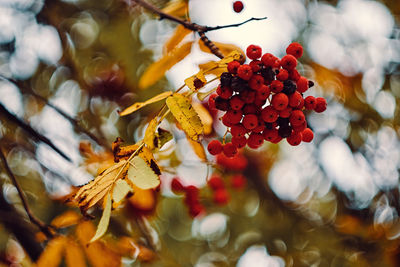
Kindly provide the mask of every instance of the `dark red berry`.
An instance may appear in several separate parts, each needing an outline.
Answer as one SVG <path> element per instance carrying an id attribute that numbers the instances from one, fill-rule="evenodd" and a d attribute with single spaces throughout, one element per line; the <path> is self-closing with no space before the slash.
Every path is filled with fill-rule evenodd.
<path id="1" fill-rule="evenodd" d="M 228 143 L 223 146 L 223 152 L 225 156 L 229 158 L 235 156 L 233 155 L 237 154 L 237 147 L 231 143 Z"/>
<path id="2" fill-rule="evenodd" d="M 238 110 L 242 109 L 243 105 L 244 107 L 245 102 L 241 99 L 239 95 L 235 95 L 231 97 L 229 101 L 230 105 L 230 107 L 234 110 Z"/>
<path id="3" fill-rule="evenodd" d="M 292 55 L 296 58 L 300 58 L 301 57 L 303 53 L 303 49 L 301 45 L 299 43 L 295 42 L 293 42 L 287 47 L 286 52 L 288 54 Z"/>
<path id="4" fill-rule="evenodd" d="M 215 98 L 219 96 L 215 93 L 211 95 L 210 96 L 208 100 L 208 106 L 210 110 L 215 110 L 216 108 L 215 102 Z"/>
<path id="5" fill-rule="evenodd" d="M 242 2 L 240 1 L 235 1 L 233 4 L 233 9 L 236 13 L 240 13 L 243 10 L 244 6 Z"/>
<path id="6" fill-rule="evenodd" d="M 307 91 L 309 87 L 308 84 L 308 80 L 304 77 L 300 77 L 296 83 L 297 87 L 297 91 L 301 93 L 303 93 Z"/>
<path id="7" fill-rule="evenodd" d="M 247 144 L 250 148 L 255 149 L 259 147 L 263 144 L 264 140 L 264 138 L 262 134 L 258 133 L 251 133 L 247 141 Z"/>
<path id="8" fill-rule="evenodd" d="M 289 120 L 292 126 L 299 126 L 303 123 L 305 122 L 305 118 L 304 113 L 300 110 L 293 110 L 289 118 Z"/>
<path id="9" fill-rule="evenodd" d="M 261 89 L 261 88 L 264 84 L 264 79 L 261 75 L 255 74 L 250 78 L 249 83 L 250 88 L 257 91 Z"/>
<path id="10" fill-rule="evenodd" d="M 247 143 L 247 138 L 244 136 L 233 136 L 231 140 L 232 144 L 236 146 L 238 149 L 241 148 L 245 147 Z"/>
<path id="11" fill-rule="evenodd" d="M 216 155 L 221 153 L 222 151 L 222 145 L 220 141 L 218 140 L 212 140 L 208 145 L 207 147 L 208 151 L 211 155 Z"/>
<path id="12" fill-rule="evenodd" d="M 231 82 L 232 76 L 229 72 L 223 72 L 220 77 L 220 82 L 222 87 L 229 87 L 231 86 Z"/>
<path id="13" fill-rule="evenodd" d="M 297 65 L 297 61 L 295 57 L 294 56 L 289 54 L 290 55 L 285 55 L 280 61 L 280 63 L 281 67 L 289 71 L 295 69 L 295 68 Z"/>
<path id="14" fill-rule="evenodd" d="M 199 190 L 197 187 L 193 185 L 190 185 L 184 188 L 185 192 L 185 203 L 190 206 L 194 204 L 199 202 Z"/>
<path id="15" fill-rule="evenodd" d="M 246 90 L 240 93 L 240 95 L 241 99 L 247 104 L 251 103 L 255 103 L 254 102 L 256 96 L 256 92 L 252 90 Z"/>
<path id="16" fill-rule="evenodd" d="M 260 46 L 254 45 L 249 45 L 246 50 L 246 54 L 248 58 L 254 60 L 260 58 L 262 54 L 262 50 Z"/>
<path id="17" fill-rule="evenodd" d="M 236 124 L 232 126 L 230 131 L 232 136 L 235 137 L 243 137 L 248 131 L 243 125 L 239 123 L 240 124 Z"/>
<path id="18" fill-rule="evenodd" d="M 278 112 L 271 106 L 267 106 L 262 110 L 261 115 L 263 120 L 268 123 L 271 123 L 276 121 L 278 117 Z"/>
<path id="19" fill-rule="evenodd" d="M 230 198 L 229 193 L 224 187 L 223 189 L 219 189 L 214 192 L 214 196 L 213 197 L 214 203 L 218 204 L 219 205 L 224 205 L 228 203 Z"/>
<path id="20" fill-rule="evenodd" d="M 233 73 L 231 74 L 236 74 L 237 72 L 238 67 L 241 65 L 238 61 L 234 60 L 236 61 L 233 61 L 229 62 L 227 66 L 228 72 Z"/>
<path id="21" fill-rule="evenodd" d="M 316 106 L 314 110 L 316 111 L 314 112 L 320 113 L 326 110 L 327 106 L 327 103 L 325 99 L 321 97 L 317 97 L 316 100 Z"/>
<path id="22" fill-rule="evenodd" d="M 302 134 L 297 132 L 292 132 L 292 134 L 288 137 L 286 139 L 289 144 L 293 146 L 296 146 L 300 144 L 302 140 Z"/>
<path id="23" fill-rule="evenodd" d="M 233 92 L 233 91 L 230 87 L 224 86 L 220 86 L 220 84 L 217 88 L 216 93 L 221 97 L 224 99 L 228 99 L 232 96 Z"/>
<path id="24" fill-rule="evenodd" d="M 242 110 L 244 115 L 251 114 L 257 114 L 258 112 L 258 107 L 256 105 L 252 104 L 245 104 Z"/>
<path id="25" fill-rule="evenodd" d="M 288 107 L 289 100 L 288 96 L 286 94 L 282 93 L 277 93 L 272 97 L 271 104 L 274 108 L 275 110 L 280 111 L 286 109 L 287 105 Z"/>
<path id="26" fill-rule="evenodd" d="M 311 142 L 313 140 L 314 136 L 313 132 L 310 128 L 306 128 L 302 133 L 302 141 L 307 142 Z"/>
<path id="27" fill-rule="evenodd" d="M 311 110 L 315 109 L 316 105 L 316 101 L 314 96 L 307 96 L 304 101 L 304 105 L 307 110 Z"/>
<path id="28" fill-rule="evenodd" d="M 249 130 L 254 129 L 258 124 L 258 117 L 256 115 L 252 114 L 248 114 L 243 117 L 243 121 L 242 123 L 245 128 Z"/>
<path id="29" fill-rule="evenodd" d="M 229 102 L 227 99 L 223 99 L 222 97 L 218 96 L 215 99 L 215 106 L 218 110 L 225 111 L 229 110 L 230 107 Z"/>
<path id="30" fill-rule="evenodd" d="M 290 136 L 292 131 L 292 128 L 288 125 L 282 125 L 284 126 L 280 126 L 278 130 L 278 135 L 282 138 L 286 138 Z"/>
<path id="31" fill-rule="evenodd" d="M 246 64 L 242 64 L 244 65 L 239 66 L 237 70 L 237 75 L 242 79 L 248 81 L 251 77 L 253 74 L 252 68 L 248 65 Z"/>
<path id="32" fill-rule="evenodd" d="M 288 79 L 289 78 L 289 74 L 287 70 L 285 69 L 280 69 L 278 74 L 276 76 L 277 79 L 281 81 L 284 81 Z"/>
<path id="33" fill-rule="evenodd" d="M 217 174 L 214 175 L 213 175 L 208 179 L 207 183 L 210 188 L 214 190 L 221 189 L 221 188 L 225 188 L 224 182 L 221 176 Z"/>

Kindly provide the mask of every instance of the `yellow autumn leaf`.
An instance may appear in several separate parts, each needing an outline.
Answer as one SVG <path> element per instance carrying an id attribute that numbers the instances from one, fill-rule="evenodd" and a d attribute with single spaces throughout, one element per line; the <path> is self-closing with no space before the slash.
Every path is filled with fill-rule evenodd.
<path id="1" fill-rule="evenodd" d="M 199 64 L 199 68 L 206 74 L 212 74 L 219 77 L 222 73 L 227 71 L 227 65 L 220 65 L 218 62 L 214 61 L 210 61 L 202 64 Z"/>
<path id="2" fill-rule="evenodd" d="M 129 185 L 124 179 L 120 179 L 115 182 L 112 194 L 113 208 L 116 208 L 121 202 L 128 194 L 129 192 L 133 192 L 132 188 Z"/>
<path id="3" fill-rule="evenodd" d="M 188 5 L 186 1 L 178 0 L 174 0 L 176 1 L 172 1 L 168 2 L 167 6 L 162 9 L 163 12 L 165 13 L 179 17 L 183 17 L 183 16 L 187 15 L 188 11 Z"/>
<path id="4" fill-rule="evenodd" d="M 138 156 L 137 156 L 132 159 L 133 160 L 129 163 L 130 165 L 128 171 L 127 177 L 128 177 L 127 181 L 129 184 L 129 181 L 135 185 L 137 187 L 143 189 L 151 189 L 157 187 L 160 183 L 159 177 L 142 158 Z"/>
<path id="5" fill-rule="evenodd" d="M 174 33 L 170 39 L 166 42 L 164 46 L 163 53 L 165 54 L 171 51 L 178 46 L 178 45 L 188 34 L 192 32 L 192 31 L 186 28 L 180 24 L 180 25 L 177 26 Z"/>
<path id="6" fill-rule="evenodd" d="M 141 77 L 139 81 L 139 88 L 144 89 L 154 84 L 163 77 L 166 71 L 167 71 L 177 63 L 184 59 L 190 52 L 193 42 L 187 42 L 174 49 L 164 56 L 159 60 L 150 65 L 146 70 Z"/>
<path id="7" fill-rule="evenodd" d="M 199 92 L 197 93 L 197 97 L 200 101 L 204 101 L 204 99 L 208 97 L 210 95 L 215 92 L 217 88 L 215 88 L 211 90 L 206 92 Z"/>
<path id="8" fill-rule="evenodd" d="M 185 132 L 192 140 L 196 141 L 199 139 L 199 135 L 203 134 L 203 126 L 201 121 L 197 113 L 193 108 L 188 98 L 178 93 L 174 93 L 173 95 L 167 98 L 166 103 L 171 112 L 182 128 Z"/>
<path id="9" fill-rule="evenodd" d="M 107 196 L 105 200 L 105 205 L 102 216 L 99 223 L 95 234 L 90 241 L 90 243 L 95 241 L 102 237 L 106 231 L 108 227 L 111 214 L 112 204 L 112 200 L 110 194 L 107 194 Z"/>
<path id="10" fill-rule="evenodd" d="M 201 143 L 194 141 L 189 138 L 188 139 L 189 143 L 192 148 L 197 156 L 203 161 L 207 161 L 207 157 L 203 146 Z"/>
<path id="11" fill-rule="evenodd" d="M 237 46 L 232 44 L 228 44 L 217 42 L 213 42 L 220 50 L 223 55 L 226 56 L 233 52 L 233 51 L 237 51 L 239 53 L 244 56 L 245 54 L 243 50 Z M 204 42 L 199 39 L 198 44 L 199 44 L 199 48 L 204 52 L 208 53 L 212 53 L 208 47 L 204 44 Z M 235 59 L 238 60 L 239 60 L 239 58 Z"/>
<path id="12" fill-rule="evenodd" d="M 37 262 L 37 266 L 40 267 L 56 267 L 60 265 L 63 255 L 64 250 L 67 243 L 67 239 L 63 236 L 59 236 L 54 238 L 48 243 L 48 244 L 45 249 L 40 256 Z"/>
<path id="13" fill-rule="evenodd" d="M 235 60 L 239 61 L 243 61 L 244 57 L 242 53 L 236 50 L 235 50 L 231 52 L 226 56 L 222 59 L 217 62 L 221 65 L 224 65 Z"/>
<path id="14" fill-rule="evenodd" d="M 65 249 L 65 262 L 67 267 L 83 267 L 87 266 L 82 248 L 73 240 L 72 239 L 68 239 L 68 241 L 67 245 Z"/>
<path id="15" fill-rule="evenodd" d="M 126 160 L 121 160 L 121 161 L 113 165 L 107 169 L 93 180 L 80 188 L 73 198 L 74 201 L 78 204 L 81 209 L 86 210 L 93 206 L 99 201 L 104 198 L 105 195 L 110 191 L 111 187 L 118 178 L 116 174 L 120 173 L 120 177 L 123 173 L 122 168 L 126 168 Z"/>
<path id="16" fill-rule="evenodd" d="M 157 141 L 156 130 L 158 125 L 158 121 L 156 117 L 149 122 L 147 129 L 146 127 L 146 129 L 143 141 L 150 150 L 152 150 L 156 148 L 157 146 Z"/>
<path id="17" fill-rule="evenodd" d="M 196 102 L 193 102 L 192 105 L 194 109 L 197 113 L 203 125 L 204 136 L 212 133 L 213 129 L 212 127 L 213 123 L 213 118 L 210 114 L 208 110 L 200 103 Z"/>
<path id="18" fill-rule="evenodd" d="M 120 117 L 121 116 L 125 116 L 134 112 L 138 110 L 143 107 L 148 105 L 162 100 L 166 98 L 171 95 L 172 95 L 172 92 L 170 91 L 166 92 L 164 92 L 151 98 L 146 101 L 142 102 L 138 102 L 128 107 L 122 111 L 119 112 Z"/>
<path id="19" fill-rule="evenodd" d="M 63 228 L 71 226 L 77 224 L 82 217 L 81 215 L 74 211 L 70 210 L 69 210 L 58 216 L 51 221 L 51 226 L 55 227 L 56 228 Z"/>
<path id="20" fill-rule="evenodd" d="M 184 80 L 185 84 L 193 91 L 196 91 L 203 87 L 205 84 L 207 82 L 205 77 L 203 71 L 200 70 L 198 73 Z"/>

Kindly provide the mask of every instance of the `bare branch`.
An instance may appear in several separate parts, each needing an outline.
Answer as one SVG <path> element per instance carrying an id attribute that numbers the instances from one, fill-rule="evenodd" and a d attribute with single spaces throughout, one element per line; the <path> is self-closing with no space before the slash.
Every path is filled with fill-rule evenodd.
<path id="1" fill-rule="evenodd" d="M 257 18 L 252 17 L 252 18 L 249 19 L 240 23 L 227 25 L 220 26 L 216 26 L 212 27 L 206 26 L 206 29 L 203 31 L 205 32 L 217 30 L 221 29 L 234 27 L 238 27 L 251 21 L 258 21 L 267 19 L 267 17 Z"/>

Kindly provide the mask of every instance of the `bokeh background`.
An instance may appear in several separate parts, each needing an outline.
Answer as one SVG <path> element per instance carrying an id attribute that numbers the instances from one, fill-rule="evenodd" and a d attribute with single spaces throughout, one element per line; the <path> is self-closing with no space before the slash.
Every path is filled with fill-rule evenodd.
<path id="1" fill-rule="evenodd" d="M 231 173 L 202 162 L 191 149 L 184 135 L 171 122 L 166 121 L 162 126 L 174 133 L 174 139 L 157 156 L 163 170 L 162 187 L 146 218 L 158 237 L 161 248 L 154 259 L 144 263 L 132 257 L 123 257 L 122 264 L 129 266 L 400 266 L 400 207 L 399 180 L 400 158 L 400 2 L 395 0 L 379 1 L 355 0 L 328 1 L 274 0 L 243 0 L 244 10 L 240 13 L 233 12 L 231 0 L 150 1 L 159 8 L 178 6 L 181 16 L 201 25 L 214 26 L 241 22 L 252 17 L 269 17 L 263 21 L 254 21 L 239 27 L 209 32 L 208 37 L 213 41 L 232 44 L 244 50 L 250 44 L 260 45 L 264 51 L 283 57 L 287 45 L 294 41 L 302 43 L 305 51 L 298 68 L 303 75 L 316 83 L 309 94 L 326 97 L 329 108 L 322 114 L 308 114 L 307 119 L 315 134 L 313 143 L 292 147 L 284 142 L 279 145 L 266 145 L 256 150 L 244 151 L 249 164 L 244 173 L 248 179 L 248 186 L 242 191 L 231 191 L 230 204 L 222 207 L 214 204 L 205 186 L 207 177 L 215 171 L 228 178 Z M 23 187 L 35 214 L 47 223 L 70 207 L 59 200 L 71 191 L 71 186 L 85 183 L 93 178 L 90 168 L 97 169 L 99 161 L 89 168 L 78 148 L 82 141 L 90 142 L 96 152 L 107 151 L 116 137 L 121 137 L 128 143 L 134 143 L 143 137 L 145 126 L 161 105 L 155 104 L 127 117 L 120 118 L 117 111 L 164 91 L 178 89 L 186 78 L 197 72 L 200 64 L 217 59 L 214 55 L 204 52 L 194 42 L 190 54 L 167 72 L 165 77 L 146 90 L 139 89 L 137 82 L 148 66 L 162 57 L 164 44 L 173 33 L 177 25 L 167 20 L 163 20 L 128 1 L 108 0 L 0 0 L 0 103 L 9 112 L 46 137 L 69 157 L 70 161 L 20 127 L 2 108 L 0 116 L 0 143 L 11 169 Z M 0 259 L 4 264 L 29 265 L 16 229 L 10 226 L 8 212 L 11 207 L 26 220 L 17 192 L 2 167 L 1 174 Z M 202 200 L 207 209 L 207 214 L 193 220 L 189 215 L 181 197 L 170 192 L 169 181 L 177 175 L 186 183 L 202 187 Z M 110 235 L 116 239 L 122 231 L 140 237 L 133 222 L 136 212 L 133 207 L 116 212 L 111 223 Z M 224 131 L 218 124 L 210 137 L 223 135 Z M 189 34 L 185 40 L 192 41 L 199 40 L 195 34 Z M 215 160 L 208 154 L 211 163 Z"/>

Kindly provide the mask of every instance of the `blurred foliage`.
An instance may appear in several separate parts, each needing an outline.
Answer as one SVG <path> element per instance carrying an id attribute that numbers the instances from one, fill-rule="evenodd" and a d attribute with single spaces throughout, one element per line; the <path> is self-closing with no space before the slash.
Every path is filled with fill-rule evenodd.
<path id="1" fill-rule="evenodd" d="M 284 262 L 285 266 L 400 266 L 400 198 L 398 180 L 400 165 L 400 76 L 399 61 L 393 60 L 383 72 L 383 84 L 377 91 L 388 93 L 395 103 L 393 115 L 387 117 L 375 100 L 369 101 L 363 83 L 364 73 L 347 75 L 316 62 L 307 54 L 302 61 L 304 73 L 316 82 L 316 92 L 329 99 L 327 115 L 309 115 L 317 137 L 311 146 L 291 149 L 284 145 L 265 145 L 259 150 L 243 152 L 248 164 L 244 170 L 228 170 L 203 151 L 198 143 L 188 141 L 170 117 L 161 126 L 174 134 L 174 140 L 155 156 L 161 168 L 161 188 L 154 190 L 137 190 L 122 207 L 113 210 L 108 232 L 102 240 L 87 244 L 94 234 L 101 211 L 95 208 L 91 214 L 96 218 L 93 223 L 79 213 L 78 209 L 65 201 L 75 190 L 74 186 L 85 184 L 112 163 L 111 143 L 119 136 L 130 145 L 142 139 L 147 125 L 162 107 L 162 103 L 153 103 L 128 116 L 119 117 L 118 112 L 137 102 L 143 102 L 163 92 L 177 90 L 163 74 L 183 59 L 204 55 L 202 63 L 210 61 L 210 54 L 202 53 L 206 48 L 191 34 L 179 28 L 180 35 L 172 36 L 177 24 L 167 20 L 158 21 L 158 17 L 129 1 L 108 0 L 94 1 L 89 0 L 73 1 L 47 0 L 35 17 L 38 24 L 50 25 L 56 29 L 61 41 L 62 56 L 55 65 L 41 61 L 31 78 L 19 79 L 3 69 L 8 60 L 1 56 L 0 74 L 16 84 L 22 110 L 14 113 L 40 132 L 71 157 L 73 162 L 69 163 L 1 113 L 0 143 L 11 169 L 23 188 L 33 213 L 56 230 L 60 235 L 50 240 L 29 223 L 17 193 L 2 165 L 0 176 L 0 266 L 30 266 L 37 262 L 39 266 L 57 266 L 61 263 L 71 266 L 233 266 L 254 246 L 264 246 L 275 267 Z M 364 168 L 374 177 L 372 198 L 360 201 L 356 198 L 365 187 L 344 188 L 333 178 L 322 158 L 321 146 L 331 137 L 337 137 L 344 142 L 362 177 Z M 192 219 L 182 197 L 172 193 L 169 186 L 172 177 L 177 175 L 201 188 L 200 199 L 206 210 L 206 216 Z M 247 185 L 242 191 L 229 186 L 230 202 L 225 206 L 214 204 L 211 190 L 205 186 L 205 178 L 213 173 L 221 174 L 227 185 L 234 174 L 243 173 L 247 179 Z M 284 168 L 292 168 L 296 175 L 278 178 L 283 188 L 302 188 L 293 198 L 282 197 L 272 185 L 277 183 L 274 169 L 284 162 Z M 187 1 L 149 1 L 168 12 L 183 18 L 189 17 Z M 399 43 L 400 5 L 398 0 L 380 1 L 390 10 L 395 22 L 391 38 Z M 150 65 L 166 55 L 157 66 L 159 77 L 146 76 L 143 82 L 143 75 Z M 202 144 L 223 132 L 215 119 L 213 132 L 206 135 Z M 1 44 L 1 53 L 12 53 L 15 43 Z M 306 41 L 311 22 L 296 38 L 301 42 Z M 240 45 L 217 43 L 228 53 Z M 335 6 L 342 1 L 314 1 Z M 204 113 L 203 118 L 211 128 L 210 114 Z M 172 49 L 184 41 L 184 52 Z M 1 79 L 0 88 L 8 87 L 11 82 Z M 337 160 L 338 151 L 332 150 L 332 161 Z M 34 7 L 21 6 L 27 12 L 34 12 Z M 52 103 L 66 114 L 62 114 L 51 108 Z M 182 86 L 187 77 L 179 77 Z M 94 148 L 90 152 L 87 146 L 88 142 Z M 347 165 L 333 164 L 337 169 Z M 300 177 L 300 171 L 305 179 L 294 181 Z"/>

